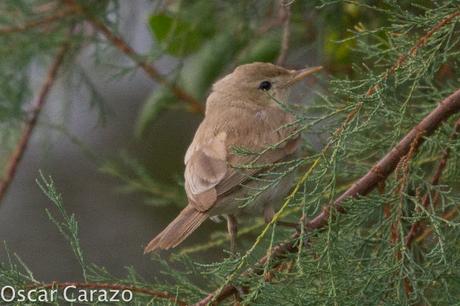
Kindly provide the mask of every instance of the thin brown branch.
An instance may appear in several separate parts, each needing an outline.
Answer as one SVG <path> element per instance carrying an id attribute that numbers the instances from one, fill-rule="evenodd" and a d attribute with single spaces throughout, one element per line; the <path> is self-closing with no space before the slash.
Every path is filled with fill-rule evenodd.
<path id="1" fill-rule="evenodd" d="M 411 145 L 408 153 L 402 158 L 398 164 L 395 169 L 395 175 L 398 182 L 398 186 L 397 191 L 399 195 L 399 204 L 397 208 L 397 212 L 396 219 L 391 225 L 390 243 L 394 246 L 397 245 L 400 238 L 400 228 L 402 223 L 401 220 L 403 216 L 403 211 L 404 197 L 406 190 L 407 184 L 409 177 L 409 162 L 411 161 L 415 154 L 418 143 L 423 134 L 424 133 L 418 133 L 415 138 Z M 397 248 L 396 250 L 395 257 L 397 260 L 401 260 L 401 249 Z M 405 285 L 405 290 L 407 287 Z"/>
<path id="2" fill-rule="evenodd" d="M 434 186 L 438 185 L 443 171 L 445 169 L 450 153 L 449 147 L 446 147 L 439 161 L 431 181 L 431 185 Z M 409 248 L 417 235 L 422 229 L 422 225 L 421 222 L 415 222 L 411 227 L 408 233 L 405 238 L 405 243 L 407 248 Z M 451 140 L 457 138 L 460 132 L 460 119 L 456 121 L 454 128 L 450 137 Z M 425 209 L 429 206 L 431 198 L 429 193 L 424 195 L 422 201 L 422 205 Z M 437 193 L 436 193 L 433 198 L 437 198 Z"/>
<path id="3" fill-rule="evenodd" d="M 430 113 L 417 125 L 386 155 L 365 175 L 360 179 L 350 188 L 339 197 L 334 203 L 334 207 L 339 207 L 343 205 L 344 200 L 349 198 L 367 194 L 376 187 L 379 182 L 385 180 L 395 168 L 400 160 L 409 150 L 411 145 L 417 134 L 422 133 L 426 136 L 430 135 L 441 123 L 448 119 L 451 115 L 460 111 L 460 90 L 457 90 L 447 98 L 440 102 L 436 108 Z M 320 227 L 319 225 L 327 221 L 328 212 L 325 211 L 309 222 L 308 226 L 313 229 Z M 423 141 L 423 137 L 416 145 L 417 149 Z"/>
<path id="4" fill-rule="evenodd" d="M 415 144 L 417 143 L 420 138 L 422 134 L 421 133 L 417 135 L 412 144 L 408 154 L 400 160 L 401 168 L 401 178 L 399 179 L 400 183 L 398 189 L 399 195 L 399 202 L 397 214 L 397 218 L 396 222 L 392 224 L 391 229 L 391 244 L 395 247 L 400 239 L 401 225 L 402 225 L 403 209 L 405 194 L 409 177 L 409 163 L 415 154 L 416 150 Z M 413 288 L 409 278 L 406 276 L 403 280 L 403 287 L 406 297 L 409 297 L 412 292 L 413 292 Z M 403 258 L 402 253 L 402 247 L 396 248 L 395 257 L 398 262 Z M 398 165 L 395 172 L 397 172 L 399 165 Z"/>
<path id="5" fill-rule="evenodd" d="M 414 56 L 420 48 L 424 46 L 428 42 L 429 38 L 443 27 L 451 22 L 455 17 L 460 16 L 460 10 L 447 16 L 430 29 L 425 35 L 419 38 L 414 46 L 410 49 L 408 53 L 401 55 L 391 68 L 387 70 L 383 78 L 385 80 L 392 74 L 393 74 L 406 62 L 409 57 Z M 379 85 L 377 84 L 368 89 L 367 95 L 370 95 L 375 92 L 379 89 Z"/>
<path id="6" fill-rule="evenodd" d="M 411 48 L 410 52 L 409 53 L 410 56 L 414 56 L 419 48 L 425 45 L 430 37 L 444 26 L 451 22 L 455 17 L 460 16 L 460 11 L 457 11 L 447 16 L 427 32 L 424 36 L 420 38 L 415 46 Z M 399 68 L 399 66 L 403 64 L 407 58 L 407 55 L 405 58 L 401 58 L 395 66 L 395 70 Z"/>
<path id="7" fill-rule="evenodd" d="M 276 63 L 279 65 L 284 65 L 286 60 L 289 48 L 290 32 L 291 7 L 287 4 L 285 4 L 283 0 L 279 0 L 280 4 L 279 3 L 281 14 L 282 14 L 283 24 L 283 31 L 281 43 L 280 53 L 277 59 Z"/>
<path id="8" fill-rule="evenodd" d="M 415 154 L 421 138 L 423 135 L 423 131 L 416 135 L 410 146 L 409 152 L 404 156 L 403 156 L 398 164 L 395 169 L 396 177 L 399 183 L 397 190 L 399 194 L 399 204 L 397 208 L 396 220 L 391 225 L 390 243 L 394 246 L 397 246 L 400 239 L 401 238 L 400 233 L 402 222 L 403 213 L 404 197 L 407 186 L 407 183 L 409 179 L 409 171 L 410 173 L 409 165 Z M 407 276 L 403 281 L 403 288 L 406 296 L 409 296 L 413 289 L 411 284 Z M 395 259 L 400 262 L 403 257 L 402 254 L 402 247 L 396 247 L 395 250 Z M 398 171 L 400 173 L 398 176 Z"/>
<path id="9" fill-rule="evenodd" d="M 47 16 L 40 19 L 30 21 L 22 25 L 0 28 L 0 35 L 10 34 L 22 32 L 41 27 L 44 27 L 49 25 L 66 17 L 75 13 L 75 10 L 70 8 L 70 9 L 61 10 L 57 10 L 53 15 Z"/>
<path id="10" fill-rule="evenodd" d="M 422 134 L 427 137 L 452 115 L 460 111 L 460 89 L 459 89 L 439 103 L 437 107 L 431 112 L 419 123 L 394 147 L 362 177 L 354 183 L 351 187 L 335 200 L 333 204 L 324 208 L 322 212 L 306 224 L 306 228 L 312 231 L 321 229 L 327 225 L 331 210 L 340 211 L 344 211 L 342 207 L 345 201 L 349 199 L 367 195 L 390 175 L 404 156 L 408 153 L 412 146 L 415 151 L 423 142 L 424 138 L 414 142 L 418 135 Z M 290 239 L 275 246 L 270 254 L 271 258 L 282 258 L 291 253 L 298 252 L 297 241 L 300 234 L 295 232 Z M 205 305 L 212 301 L 216 304 L 225 299 L 236 292 L 237 288 L 232 285 L 228 285 L 218 292 L 212 293 L 195 305 Z M 259 274 L 263 272 L 263 266 L 269 257 L 265 256 L 258 261 L 255 267 L 244 273 L 246 275 L 252 273 Z"/>
<path id="11" fill-rule="evenodd" d="M 385 80 L 391 75 L 395 73 L 407 60 L 410 56 L 414 56 L 419 49 L 424 46 L 433 35 L 443 27 L 448 24 L 456 17 L 460 15 L 460 10 L 447 16 L 439 22 L 434 26 L 420 38 L 417 41 L 413 47 L 405 54 L 401 54 L 397 61 L 389 68 L 385 72 L 383 76 L 383 80 Z M 340 134 L 345 128 L 354 118 L 359 112 L 364 103 L 363 101 L 359 101 L 351 112 L 347 116 L 343 124 L 333 133 L 336 135 Z M 366 93 L 366 96 L 370 96 L 374 94 L 380 87 L 379 82 L 369 88 Z"/>
<path id="12" fill-rule="evenodd" d="M 284 11 L 280 10 L 279 10 L 277 15 L 274 19 L 273 16 L 270 16 L 270 19 L 263 23 L 255 32 L 256 37 L 259 37 L 274 28 L 276 28 L 282 25 L 283 25 L 284 21 L 285 21 L 284 17 L 285 17 Z M 280 0 L 280 5 L 284 5 L 283 4 L 282 0 Z M 279 7 L 278 3 L 277 5 L 276 3 L 276 7 Z"/>
<path id="13" fill-rule="evenodd" d="M 20 138 L 14 150 L 8 159 L 3 176 L 0 180 L 0 203 L 5 195 L 16 173 L 19 164 L 23 156 L 28 144 L 33 131 L 36 125 L 39 115 L 45 104 L 51 89 L 55 82 L 58 71 L 69 48 L 69 44 L 67 42 L 62 45 L 54 59 L 54 60 L 47 73 L 46 79 L 41 88 L 36 99 L 33 103 L 29 118 L 25 122 Z"/>
<path id="14" fill-rule="evenodd" d="M 178 300 L 176 296 L 165 291 L 161 291 L 140 287 L 129 285 L 106 283 L 93 283 L 71 282 L 51 282 L 53 283 L 41 284 L 34 284 L 27 286 L 30 290 L 31 288 L 50 289 L 62 289 L 70 286 L 74 286 L 81 289 L 101 289 L 124 290 L 128 290 L 134 293 L 141 294 L 157 298 L 165 299 L 169 300 L 173 302 L 177 305 L 184 306 L 188 304 L 183 301 Z"/>
<path id="15" fill-rule="evenodd" d="M 160 73 L 158 71 L 154 66 L 143 60 L 129 44 L 119 36 L 114 33 L 102 22 L 84 7 L 74 0 L 63 0 L 67 5 L 85 16 L 85 18 L 98 32 L 102 33 L 109 42 L 123 53 L 139 66 L 152 79 L 169 88 L 176 97 L 187 104 L 192 112 L 204 114 L 204 106 L 197 100 L 179 86 L 171 82 Z"/>

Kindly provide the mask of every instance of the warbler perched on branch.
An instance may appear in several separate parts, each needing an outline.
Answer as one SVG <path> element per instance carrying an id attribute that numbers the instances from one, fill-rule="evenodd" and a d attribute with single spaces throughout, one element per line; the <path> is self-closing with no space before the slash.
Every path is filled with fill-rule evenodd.
<path id="1" fill-rule="evenodd" d="M 291 86 L 311 74 L 320 70 L 321 66 L 299 70 L 290 70 L 268 63 L 257 62 L 239 66 L 231 73 L 215 83 L 207 100 L 205 116 L 196 133 L 185 155 L 185 188 L 189 203 L 170 224 L 147 245 L 145 253 L 161 249 L 169 249 L 177 246 L 203 223 L 208 217 L 226 216 L 231 243 L 231 251 L 235 250 L 237 227 L 236 217 L 247 212 L 263 213 L 266 223 L 272 219 L 275 209 L 287 192 L 292 182 L 292 175 L 285 176 L 275 188 L 269 188 L 256 197 L 252 204 L 242 207 L 239 199 L 247 197 L 252 190 L 263 183 L 250 178 L 268 170 L 270 164 L 292 159 L 299 147 L 300 136 L 294 133 L 294 117 L 280 106 L 280 102 L 285 101 Z M 248 149 L 259 154 L 236 154 L 235 147 Z M 243 167 L 255 163 L 261 167 Z"/>

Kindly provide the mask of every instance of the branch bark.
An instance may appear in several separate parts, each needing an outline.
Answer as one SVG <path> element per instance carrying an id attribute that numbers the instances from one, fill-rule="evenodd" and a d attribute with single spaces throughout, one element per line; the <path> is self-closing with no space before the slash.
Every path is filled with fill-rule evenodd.
<path id="1" fill-rule="evenodd" d="M 172 83 L 160 73 L 158 71 L 155 67 L 144 60 L 132 49 L 132 47 L 119 36 L 114 33 L 102 22 L 94 16 L 84 7 L 74 0 L 63 0 L 69 7 L 84 15 L 86 19 L 98 32 L 102 33 L 109 42 L 123 53 L 139 66 L 152 79 L 169 88 L 174 95 L 180 100 L 188 104 L 192 112 L 204 114 L 204 107 L 201 103 L 180 87 L 173 83 Z"/>
<path id="2" fill-rule="evenodd" d="M 60 20 L 75 13 L 74 9 L 67 9 L 61 11 L 57 10 L 54 14 L 44 17 L 40 19 L 30 21 L 22 25 L 8 27 L 0 28 L 0 35 L 12 34 L 20 32 L 25 32 L 25 31 L 39 27 L 43 27 Z"/>
<path id="3" fill-rule="evenodd" d="M 287 55 L 289 48 L 290 30 L 291 8 L 289 4 L 285 4 L 283 0 L 279 0 L 280 4 L 279 4 L 283 20 L 284 25 L 283 26 L 283 32 L 282 36 L 280 52 L 279 56 L 276 61 L 277 65 L 284 65 L 287 57 Z"/>
<path id="4" fill-rule="evenodd" d="M 419 133 L 427 136 L 432 133 L 445 121 L 452 115 L 460 111 L 460 88 L 452 94 L 439 103 L 437 107 L 431 112 L 419 123 L 394 147 L 362 177 L 354 183 L 351 187 L 335 200 L 333 204 L 324 208 L 321 213 L 306 224 L 306 228 L 311 231 L 321 229 L 327 225 L 331 209 L 333 209 L 339 212 L 345 212 L 342 207 L 346 200 L 366 195 L 374 189 L 392 173 L 401 159 L 408 153 L 412 145 L 415 151 L 423 143 L 424 137 L 415 143 L 414 141 Z M 290 253 L 294 253 L 298 251 L 297 243 L 300 233 L 294 233 L 290 239 L 277 245 L 272 249 L 271 258 L 281 258 Z M 210 303 L 217 304 L 228 297 L 237 293 L 238 289 L 232 285 L 227 285 L 221 291 L 212 293 L 200 301 L 195 305 L 206 305 Z M 254 268 L 249 270 L 244 273 L 245 275 L 253 273 L 259 274 L 263 272 L 263 267 L 268 258 L 265 256 L 260 259 Z"/>
<path id="5" fill-rule="evenodd" d="M 44 83 L 41 88 L 37 97 L 33 103 L 29 118 L 26 121 L 19 140 L 14 150 L 10 156 L 7 162 L 4 173 L 0 181 L 0 203 L 1 203 L 16 173 L 19 164 L 23 156 L 37 122 L 39 115 L 45 104 L 52 87 L 54 85 L 58 71 L 69 48 L 69 44 L 67 42 L 62 45 L 49 69 Z"/>

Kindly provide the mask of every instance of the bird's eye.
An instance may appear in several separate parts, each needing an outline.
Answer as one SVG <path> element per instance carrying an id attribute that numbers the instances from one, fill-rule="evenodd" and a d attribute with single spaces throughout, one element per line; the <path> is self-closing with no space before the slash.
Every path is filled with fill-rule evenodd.
<path id="1" fill-rule="evenodd" d="M 263 81 L 260 83 L 258 88 L 262 90 L 266 91 L 270 90 L 272 86 L 271 82 L 267 81 Z"/>

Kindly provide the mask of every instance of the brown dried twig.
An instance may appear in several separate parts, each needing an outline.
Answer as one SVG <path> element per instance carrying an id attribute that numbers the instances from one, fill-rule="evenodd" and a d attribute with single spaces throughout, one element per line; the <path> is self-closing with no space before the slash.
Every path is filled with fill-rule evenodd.
<path id="1" fill-rule="evenodd" d="M 351 187 L 335 200 L 333 204 L 324 208 L 321 213 L 307 223 L 306 228 L 311 231 L 320 229 L 327 225 L 331 210 L 342 211 L 342 207 L 345 201 L 349 199 L 367 195 L 391 174 L 401 160 L 409 151 L 412 145 L 415 151 L 423 142 L 423 138 L 416 142 L 413 141 L 421 134 L 428 136 L 453 114 L 460 111 L 460 89 L 459 89 L 439 103 L 437 107 L 431 112 L 419 123 L 394 147 L 362 177 L 354 183 Z M 281 258 L 290 253 L 297 252 L 297 241 L 300 235 L 299 233 L 294 233 L 290 239 L 277 245 L 272 249 L 271 258 Z M 212 293 L 195 305 L 206 305 L 212 301 L 216 304 L 239 291 L 234 285 L 227 285 L 218 292 Z M 257 263 L 255 268 L 249 270 L 244 274 L 253 273 L 259 274 L 263 272 L 263 268 L 261 269 L 268 258 L 264 255 Z"/>
<path id="2" fill-rule="evenodd" d="M 431 181 L 431 185 L 434 186 L 438 185 L 443 171 L 445 169 L 450 153 L 449 146 L 444 151 L 439 161 Z M 405 238 L 405 244 L 407 248 L 409 248 L 417 235 L 422 229 L 422 225 L 420 221 L 413 223 L 410 229 Z M 451 140 L 457 138 L 460 132 L 460 119 L 456 121 L 454 128 L 450 137 Z M 429 206 L 431 197 L 429 193 L 424 195 L 422 201 L 422 205 L 425 209 Z M 436 199 L 438 195 L 437 192 L 433 198 Z"/>
<path id="3" fill-rule="evenodd" d="M 397 208 L 397 213 L 396 220 L 391 225 L 390 237 L 391 237 L 390 241 L 393 246 L 396 246 L 398 241 L 400 240 L 400 230 L 402 222 L 403 213 L 404 193 L 406 189 L 409 178 L 409 165 L 415 154 L 420 141 L 424 133 L 424 131 L 421 132 L 416 134 L 416 135 L 410 146 L 408 153 L 402 157 L 395 169 L 396 179 L 400 182 L 397 190 L 399 194 L 399 204 Z M 404 278 L 403 285 L 404 291 L 407 296 L 412 292 L 412 286 L 407 278 Z M 395 248 L 395 256 L 396 260 L 400 261 L 402 257 L 402 253 L 401 248 Z"/>
<path id="4" fill-rule="evenodd" d="M 460 10 L 447 16 L 430 29 L 425 35 L 419 38 L 414 46 L 410 49 L 408 53 L 401 55 L 391 68 L 386 71 L 383 79 L 386 80 L 390 75 L 395 73 L 407 60 L 410 57 L 415 55 L 420 48 L 424 46 L 433 35 L 443 27 L 448 24 L 456 17 L 460 16 Z M 377 84 L 368 89 L 367 95 L 371 95 L 379 89 L 379 85 Z"/>
<path id="5" fill-rule="evenodd" d="M 68 6 L 85 16 L 86 20 L 99 32 L 103 34 L 108 41 L 112 43 L 112 45 L 118 49 L 133 61 L 141 68 L 142 68 L 147 75 L 154 80 L 169 88 L 174 95 L 180 100 L 188 104 L 192 112 L 204 114 L 204 107 L 201 103 L 180 87 L 173 83 L 172 83 L 160 73 L 158 71 L 155 67 L 144 60 L 132 49 L 132 47 L 119 36 L 114 33 L 102 22 L 84 7 L 74 0 L 63 0 Z"/>
<path id="6" fill-rule="evenodd" d="M 399 194 L 399 202 L 396 221 L 391 225 L 391 237 L 390 241 L 392 245 L 396 245 L 400 238 L 399 232 L 400 233 L 399 229 L 401 225 L 401 219 L 403 216 L 403 209 L 404 195 L 409 177 L 409 163 L 415 155 L 417 146 L 420 139 L 424 133 L 420 133 L 416 135 L 416 136 L 410 147 L 409 151 L 401 160 L 398 164 L 395 169 L 395 175 L 399 185 L 397 191 Z M 401 258 L 401 253 L 398 249 L 396 253 L 396 258 L 399 259 Z"/>
<path id="7" fill-rule="evenodd" d="M 449 146 L 444 151 L 433 176 L 431 183 L 432 186 L 438 185 L 440 178 L 445 167 L 449 156 Z M 422 225 L 421 221 L 418 221 L 413 224 L 408 232 L 404 238 L 404 244 L 407 250 L 410 247 L 416 236 L 421 230 Z M 406 276 L 403 280 L 404 290 L 406 295 L 409 296 L 413 292 L 413 288 L 409 278 Z M 460 118 L 456 123 L 453 131 L 450 138 L 453 139 L 457 136 L 460 129 Z M 424 195 L 422 202 L 422 207 L 427 208 L 430 203 L 430 196 L 429 192 Z M 397 250 L 398 255 L 397 259 L 401 259 L 401 251 Z M 438 193 L 437 192 L 433 198 L 435 203 Z M 420 211 L 420 209 L 417 205 L 416 212 Z M 399 224 L 401 223 L 400 217 L 398 220 Z M 396 233 L 399 233 L 397 230 Z"/>
<path id="8" fill-rule="evenodd" d="M 33 131 L 35 127 L 40 113 L 46 101 L 51 89 L 55 82 L 58 71 L 69 48 L 69 43 L 65 42 L 61 47 L 47 73 L 46 79 L 39 92 L 37 97 L 33 103 L 29 116 L 25 123 L 19 140 L 14 150 L 8 160 L 5 169 L 5 171 L 0 181 L 0 204 L 15 175 L 18 166 L 23 156 L 28 144 Z"/>
<path id="9" fill-rule="evenodd" d="M 387 80 L 389 76 L 395 73 L 407 60 L 410 56 L 414 56 L 420 48 L 424 46 L 433 35 L 444 26 L 450 23 L 455 17 L 460 16 L 460 10 L 447 16 L 439 22 L 421 37 L 417 41 L 413 47 L 405 54 L 401 54 L 397 61 L 389 68 L 385 72 L 383 76 L 383 80 Z M 341 126 L 335 131 L 335 135 L 340 134 L 344 129 L 353 119 L 359 112 L 359 111 L 364 104 L 364 102 L 360 100 L 353 109 L 347 116 L 345 120 Z M 369 88 L 366 93 L 366 96 L 370 96 L 374 94 L 380 87 L 379 82 Z"/>
<path id="10" fill-rule="evenodd" d="M 26 287 L 29 289 L 35 288 L 40 289 L 51 289 L 56 288 L 60 289 L 65 288 L 71 286 L 82 289 L 101 289 L 124 290 L 128 290 L 136 293 L 163 299 L 169 300 L 177 305 L 184 306 L 188 304 L 183 301 L 178 300 L 176 296 L 169 293 L 165 291 L 159 291 L 146 288 L 138 287 L 130 285 L 117 284 L 105 283 L 93 283 L 71 282 L 51 282 L 53 283 L 41 284 L 33 284 Z"/>

